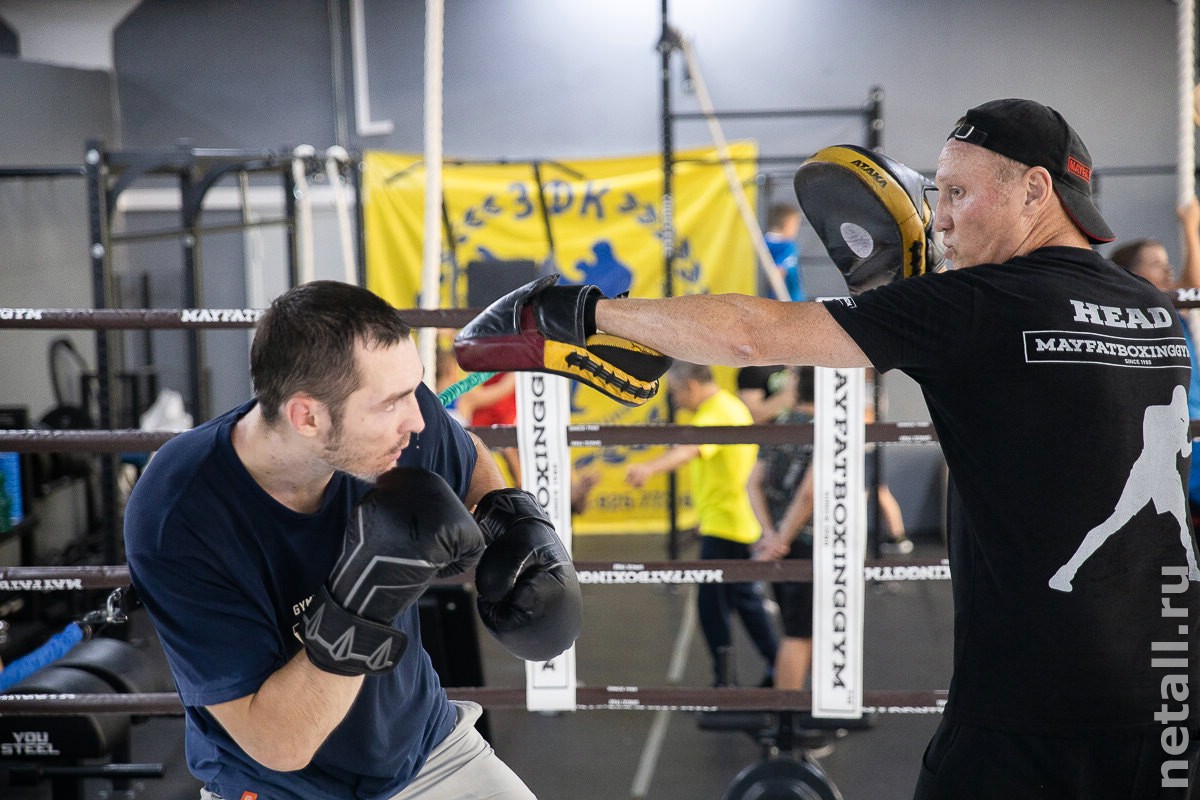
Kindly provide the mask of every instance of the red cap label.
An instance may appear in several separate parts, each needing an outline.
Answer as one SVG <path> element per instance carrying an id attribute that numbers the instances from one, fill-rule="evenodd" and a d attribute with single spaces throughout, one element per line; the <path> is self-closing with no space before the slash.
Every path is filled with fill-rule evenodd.
<path id="1" fill-rule="evenodd" d="M 1067 164 L 1068 171 L 1084 180 L 1086 182 L 1090 182 L 1091 168 L 1079 161 L 1073 157 L 1069 157 Z"/>

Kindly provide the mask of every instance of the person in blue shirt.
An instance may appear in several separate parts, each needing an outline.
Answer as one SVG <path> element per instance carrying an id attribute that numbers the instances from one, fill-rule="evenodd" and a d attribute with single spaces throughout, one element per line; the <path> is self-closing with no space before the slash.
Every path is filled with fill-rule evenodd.
<path id="1" fill-rule="evenodd" d="M 807 299 L 803 285 L 803 278 L 799 260 L 799 249 L 797 239 L 801 226 L 802 217 L 798 207 L 785 203 L 779 203 L 771 206 L 768 212 L 768 226 L 764 235 L 768 249 L 780 273 L 792 301 L 803 301 Z"/>
<path id="2" fill-rule="evenodd" d="M 407 323 L 381 297 L 352 285 L 317 280 L 278 297 L 259 322 L 249 358 L 255 398 L 167 442 L 153 457 L 131 494 L 126 511 L 125 540 L 131 577 L 157 631 L 184 706 L 188 768 L 203 784 L 201 800 L 400 800 L 480 796 L 524 800 L 534 796 L 473 727 L 482 710 L 477 704 L 450 702 L 422 645 L 416 599 L 434 577 L 476 567 L 477 587 L 494 547 L 503 543 L 526 566 L 538 557 L 505 537 L 516 527 L 497 506 L 522 505 L 527 494 L 507 487 L 484 445 L 451 417 L 423 381 L 424 371 Z M 376 580 L 380 561 L 420 574 L 413 582 Z M 350 571 L 369 599 L 353 604 L 343 579 Z M 518 651 L 483 616 L 485 624 L 515 655 Z"/>

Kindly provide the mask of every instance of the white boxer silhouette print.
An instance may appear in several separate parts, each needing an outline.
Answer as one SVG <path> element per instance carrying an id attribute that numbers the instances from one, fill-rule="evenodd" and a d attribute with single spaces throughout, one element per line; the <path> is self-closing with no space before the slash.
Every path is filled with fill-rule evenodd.
<path id="1" fill-rule="evenodd" d="M 1151 501 L 1157 514 L 1170 512 L 1179 523 L 1180 537 L 1186 552 L 1190 581 L 1200 581 L 1200 574 L 1187 523 L 1188 510 L 1186 494 L 1180 482 L 1176 460 L 1178 455 L 1188 456 L 1191 446 L 1186 390 L 1181 386 L 1176 386 L 1170 405 L 1147 406 L 1143 422 L 1143 450 L 1133 464 L 1129 477 L 1112 513 L 1105 521 L 1089 531 L 1075 554 L 1049 581 L 1050 588 L 1064 592 L 1072 592 L 1072 582 L 1080 566 L 1111 536 L 1116 533 Z"/>

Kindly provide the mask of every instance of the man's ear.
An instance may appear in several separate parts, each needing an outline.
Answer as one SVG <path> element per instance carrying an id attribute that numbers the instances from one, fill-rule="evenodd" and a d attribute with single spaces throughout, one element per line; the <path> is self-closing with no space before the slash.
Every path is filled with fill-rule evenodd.
<path id="1" fill-rule="evenodd" d="M 284 407 L 284 415 L 291 427 L 302 436 L 316 437 L 323 426 L 328 415 L 323 403 L 304 393 L 296 393 L 286 401 Z"/>
<path id="2" fill-rule="evenodd" d="M 1044 167 L 1031 167 L 1024 176 L 1025 200 L 1025 205 L 1032 210 L 1043 207 L 1047 202 L 1054 197 L 1053 182 L 1049 173 Z"/>

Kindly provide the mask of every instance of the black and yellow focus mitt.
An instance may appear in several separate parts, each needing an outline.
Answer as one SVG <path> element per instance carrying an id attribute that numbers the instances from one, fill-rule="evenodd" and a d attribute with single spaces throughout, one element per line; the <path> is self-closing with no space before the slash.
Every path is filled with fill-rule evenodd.
<path id="1" fill-rule="evenodd" d="M 469 371 L 533 371 L 554 373 L 575 379 L 628 406 L 638 406 L 656 395 L 660 378 L 672 363 L 671 357 L 627 339 L 595 331 L 594 304 L 605 296 L 595 285 L 556 285 L 560 276 L 552 273 L 529 283 L 494 301 L 457 334 L 454 344 L 456 359 L 462 368 Z"/>
<path id="2" fill-rule="evenodd" d="M 799 204 L 838 270 L 842 273 L 851 295 L 903 278 L 939 271 L 943 268 L 942 249 L 932 231 L 933 211 L 923 194 L 934 183 L 916 171 L 884 155 L 853 145 L 834 145 L 818 151 L 796 170 L 794 186 Z"/>

